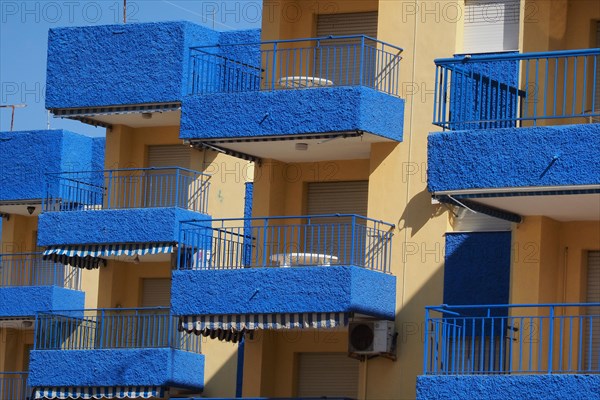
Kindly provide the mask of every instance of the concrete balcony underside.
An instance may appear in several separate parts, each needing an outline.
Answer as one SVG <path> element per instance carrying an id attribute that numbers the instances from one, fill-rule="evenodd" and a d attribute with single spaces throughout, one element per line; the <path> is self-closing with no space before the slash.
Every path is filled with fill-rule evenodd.
<path id="1" fill-rule="evenodd" d="M 578 125 L 546 126 L 523 128 L 480 129 L 431 133 L 428 142 L 428 189 L 435 197 L 451 196 L 458 201 L 462 199 L 525 216 L 530 215 L 545 215 L 558 220 L 600 220 L 600 181 L 600 124 L 580 124 Z"/>
<path id="2" fill-rule="evenodd" d="M 260 158 L 273 158 L 286 162 L 368 158 L 371 144 L 381 142 L 401 142 L 403 138 L 404 100 L 366 87 L 343 87 L 337 87 L 231 93 L 216 93 L 187 96 L 182 103 L 182 115 L 180 137 L 193 143 L 206 143 L 232 151 L 248 154 Z M 308 149 L 300 152 L 295 149 L 295 143 L 308 143 Z M 223 110 L 229 110 L 225 125 Z"/>

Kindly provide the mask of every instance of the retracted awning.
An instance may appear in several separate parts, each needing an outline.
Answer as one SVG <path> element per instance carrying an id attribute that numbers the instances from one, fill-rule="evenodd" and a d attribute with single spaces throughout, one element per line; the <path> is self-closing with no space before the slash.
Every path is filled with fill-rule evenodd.
<path id="1" fill-rule="evenodd" d="M 180 318 L 180 329 L 188 332 L 228 341 L 236 341 L 242 337 L 244 332 L 251 331 L 258 329 L 288 329 L 311 328 L 331 328 L 347 326 L 349 318 L 349 313 L 301 313 L 299 314 L 253 314 L 231 315 L 187 316 Z"/>
<path id="2" fill-rule="evenodd" d="M 139 398 L 148 399 L 158 397 L 164 397 L 164 388 L 155 386 L 129 386 L 123 387 L 119 386 L 117 387 L 48 387 L 34 388 L 34 399 L 116 399 Z"/>
<path id="3" fill-rule="evenodd" d="M 175 246 L 173 243 L 127 243 L 125 244 L 91 245 L 71 246 L 51 246 L 46 249 L 43 254 L 44 259 L 71 265 L 71 266 L 89 269 L 94 269 L 106 264 L 105 258 L 109 257 L 130 256 L 142 256 L 152 254 L 165 254 L 172 253 Z"/>

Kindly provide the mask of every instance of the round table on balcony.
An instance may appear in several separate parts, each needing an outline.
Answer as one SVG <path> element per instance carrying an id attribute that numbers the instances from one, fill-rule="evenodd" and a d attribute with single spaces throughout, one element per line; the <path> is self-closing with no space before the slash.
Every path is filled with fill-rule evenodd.
<path id="1" fill-rule="evenodd" d="M 276 263 L 281 267 L 302 266 L 313 265 L 328 266 L 338 261 L 338 257 L 330 255 L 317 253 L 281 253 L 270 256 L 270 261 Z"/>

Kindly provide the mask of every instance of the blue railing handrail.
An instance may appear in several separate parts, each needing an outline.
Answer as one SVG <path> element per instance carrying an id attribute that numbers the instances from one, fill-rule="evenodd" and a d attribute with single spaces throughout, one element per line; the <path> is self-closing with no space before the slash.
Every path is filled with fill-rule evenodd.
<path id="1" fill-rule="evenodd" d="M 426 306 L 425 309 L 430 310 L 436 311 L 445 312 L 445 310 L 466 309 L 479 309 L 512 308 L 534 308 L 557 307 L 573 307 L 596 306 L 600 306 L 600 303 L 537 303 L 523 304 L 500 304 L 478 305 L 448 305 L 444 304 L 435 306 Z"/>
<path id="2" fill-rule="evenodd" d="M 169 307 L 138 307 L 134 308 L 110 308 L 63 310 L 58 310 L 50 312 L 38 312 L 35 316 L 34 350 L 95 350 L 141 348 L 170 348 L 191 352 L 200 353 L 202 338 L 188 333 L 181 329 L 181 317 L 172 314 Z"/>
<path id="3" fill-rule="evenodd" d="M 340 218 L 355 217 L 365 221 L 368 221 L 380 224 L 385 225 L 391 228 L 395 228 L 395 224 L 389 223 L 382 220 L 378 220 L 356 214 L 318 214 L 316 215 L 304 215 L 282 216 L 249 217 L 245 218 L 228 218 L 212 219 L 209 221 L 216 222 L 239 221 L 252 221 L 275 220 L 300 219 L 307 219 L 330 218 L 338 217 Z M 199 220 L 195 219 L 193 220 L 184 220 L 180 222 L 182 224 L 206 222 L 208 220 Z"/>
<path id="4" fill-rule="evenodd" d="M 507 128 L 537 125 L 539 121 L 545 121 L 549 124 L 565 119 L 569 123 L 591 122 L 600 115 L 600 107 L 594 94 L 600 85 L 597 81 L 597 72 L 600 68 L 600 48 L 520 53 L 458 55 L 452 58 L 442 58 L 434 60 L 436 70 L 433 118 L 433 124 L 445 129 L 456 130 Z"/>
<path id="5" fill-rule="evenodd" d="M 521 373 L 547 374 L 566 373 L 600 373 L 600 351 L 596 343 L 600 338 L 594 333 L 600 331 L 600 302 L 584 303 L 551 303 L 464 305 L 450 305 L 444 304 L 425 307 L 424 344 L 423 362 L 424 374 L 443 375 L 502 374 Z M 476 311 L 464 316 L 459 310 Z M 432 317 L 432 312 L 441 314 Z M 577 309 L 574 314 L 571 309 Z"/>
<path id="6" fill-rule="evenodd" d="M 28 373 L 28 371 L 0 371 L 0 376 L 5 375 L 27 375 Z"/>
<path id="7" fill-rule="evenodd" d="M 52 260 L 44 260 L 42 252 L 26 252 L 22 253 L 0 253 L 0 287 L 31 287 L 52 286 L 75 290 L 80 290 L 81 284 L 81 269 L 69 265 L 65 265 Z"/>
<path id="8" fill-rule="evenodd" d="M 205 176 L 210 179 L 212 175 L 190 169 L 182 167 L 173 166 L 171 167 L 155 167 L 133 168 L 114 169 L 98 170 L 67 171 L 46 173 L 47 176 L 56 176 L 72 174 L 89 174 L 94 173 L 117 172 L 151 171 L 172 170 L 178 170 L 191 173 L 202 176 Z"/>
<path id="9" fill-rule="evenodd" d="M 206 48 L 223 47 L 233 46 L 260 45 L 269 44 L 290 43 L 333 40 L 363 39 L 385 45 L 402 52 L 404 49 L 400 47 L 384 41 L 365 35 L 347 35 L 335 36 L 331 35 L 329 36 L 310 38 L 283 39 L 254 42 L 231 43 L 200 46 L 194 46 L 189 48 L 193 50 Z"/>
<path id="10" fill-rule="evenodd" d="M 37 312 L 36 315 L 55 315 L 64 316 L 63 313 L 80 313 L 102 311 L 106 311 L 110 312 L 115 311 L 115 312 L 124 311 L 170 311 L 170 307 L 133 307 L 127 308 L 90 308 L 80 309 L 68 309 L 51 311 Z"/>
<path id="11" fill-rule="evenodd" d="M 572 56 L 582 56 L 600 54 L 600 48 L 590 48 L 588 49 L 565 50 L 557 51 L 534 52 L 520 53 L 510 52 L 498 54 L 476 54 L 470 55 L 466 54 L 461 57 L 451 58 L 442 58 L 434 59 L 434 63 L 439 66 L 446 64 L 460 64 L 485 61 L 514 61 L 530 59 L 543 58 L 565 57 Z"/>
<path id="12" fill-rule="evenodd" d="M 184 270 L 195 269 L 227 269 L 302 266 L 339 265 L 354 266 L 384 273 L 391 273 L 391 248 L 395 225 L 390 223 L 354 214 L 325 214 L 321 215 L 279 216 L 194 220 L 180 222 L 177 269 Z"/>

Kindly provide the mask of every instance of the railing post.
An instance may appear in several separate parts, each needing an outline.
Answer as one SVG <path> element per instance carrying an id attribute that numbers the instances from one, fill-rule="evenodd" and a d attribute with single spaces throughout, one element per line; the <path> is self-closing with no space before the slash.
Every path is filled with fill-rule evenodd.
<path id="1" fill-rule="evenodd" d="M 271 90 L 275 90 L 276 78 L 276 73 L 275 75 L 276 69 L 277 49 L 277 42 L 273 43 L 273 57 L 272 62 L 271 81 L 272 79 L 271 86 Z"/>
<path id="2" fill-rule="evenodd" d="M 548 374 L 551 374 L 553 369 L 552 364 L 553 366 L 553 351 L 554 321 L 554 314 L 555 312 L 554 305 L 550 305 L 549 321 L 549 325 L 548 356 Z"/>
<path id="3" fill-rule="evenodd" d="M 108 177 L 107 190 L 106 188 L 107 194 L 107 201 L 106 208 L 109 209 L 111 208 L 111 192 L 112 176 L 112 172 L 110 169 L 108 172 Z"/>
<path id="4" fill-rule="evenodd" d="M 351 247 L 350 252 L 351 250 L 350 261 L 350 265 L 355 265 L 355 251 L 356 231 L 356 215 L 352 215 L 351 228 Z"/>
<path id="5" fill-rule="evenodd" d="M 179 185 L 180 173 L 180 169 L 178 168 L 176 168 L 176 172 L 175 177 L 176 181 L 175 188 L 176 195 L 175 193 L 175 202 L 174 206 L 177 207 L 179 207 L 180 194 Z"/>
<path id="6" fill-rule="evenodd" d="M 428 334 L 429 326 L 429 309 L 425 307 L 425 311 L 424 342 L 424 353 L 423 374 L 426 375 L 428 371 L 427 372 L 428 352 L 428 338 L 429 332 Z"/>
<path id="7" fill-rule="evenodd" d="M 264 218 L 264 223 L 263 230 L 264 228 L 263 235 L 263 267 L 266 267 L 267 261 L 267 236 L 268 218 Z"/>
<path id="8" fill-rule="evenodd" d="M 364 72 L 364 66 L 365 58 L 364 60 L 365 46 L 365 37 L 363 34 L 361 37 L 361 49 L 360 64 L 359 68 L 360 86 L 363 86 L 364 76 L 363 78 Z"/>

